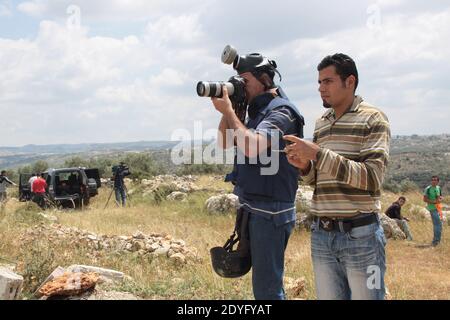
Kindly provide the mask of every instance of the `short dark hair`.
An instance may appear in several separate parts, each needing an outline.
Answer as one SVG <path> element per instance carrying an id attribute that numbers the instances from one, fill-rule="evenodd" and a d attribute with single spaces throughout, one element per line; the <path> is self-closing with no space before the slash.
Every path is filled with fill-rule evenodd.
<path id="1" fill-rule="evenodd" d="M 3 169 L 0 173 L 0 174 L 4 175 L 2 174 L 6 174 L 6 171 L 4 170 Z"/>
<path id="2" fill-rule="evenodd" d="M 404 196 L 400 196 L 398 199 L 399 200 L 397 201 L 402 200 L 406 202 L 406 198 Z"/>
<path id="3" fill-rule="evenodd" d="M 440 181 L 439 177 L 435 175 L 431 177 L 433 178 L 431 179 L 437 179 L 437 181 Z"/>
<path id="4" fill-rule="evenodd" d="M 347 55 L 342 53 L 337 53 L 335 54 L 326 56 L 318 65 L 317 70 L 319 71 L 330 66 L 335 66 L 336 72 L 340 77 L 343 82 L 352 74 L 355 78 L 355 92 L 359 81 L 357 68 L 355 63 L 353 59 Z"/>

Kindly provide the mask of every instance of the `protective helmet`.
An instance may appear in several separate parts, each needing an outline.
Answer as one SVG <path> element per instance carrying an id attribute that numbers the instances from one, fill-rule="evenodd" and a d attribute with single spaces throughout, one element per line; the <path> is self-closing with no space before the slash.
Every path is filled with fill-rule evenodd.
<path id="1" fill-rule="evenodd" d="M 250 242 L 248 234 L 248 224 L 249 214 L 241 208 L 237 212 L 235 228 L 232 234 L 223 247 L 213 247 L 210 251 L 213 269 L 219 275 L 226 278 L 233 278 L 240 277 L 248 273 L 251 268 L 252 263 L 250 249 Z M 236 250 L 233 250 L 233 246 L 238 243 Z"/>
<path id="2" fill-rule="evenodd" d="M 222 52 L 222 62 L 226 64 L 233 64 L 233 68 L 240 74 L 247 72 L 252 72 L 253 74 L 257 74 L 262 72 L 266 73 L 273 79 L 276 72 L 279 76 L 281 81 L 281 75 L 278 71 L 276 62 L 265 57 L 258 53 L 252 53 L 245 55 L 238 55 L 236 49 L 228 44 Z"/>
<path id="3" fill-rule="evenodd" d="M 238 250 L 234 251 L 230 251 L 223 247 L 213 247 L 210 251 L 213 269 L 219 275 L 226 278 L 234 278 L 243 276 L 248 273 L 251 268 L 251 257 L 250 252 L 247 252 Z"/>

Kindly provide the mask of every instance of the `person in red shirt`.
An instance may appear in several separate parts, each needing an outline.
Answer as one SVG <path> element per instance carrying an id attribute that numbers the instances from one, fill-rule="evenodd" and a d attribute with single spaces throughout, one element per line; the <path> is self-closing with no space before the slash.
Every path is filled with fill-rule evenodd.
<path id="1" fill-rule="evenodd" d="M 33 184 L 32 185 L 32 189 L 34 193 L 34 196 L 33 201 L 37 203 L 41 208 L 45 209 L 45 202 L 44 200 L 46 193 L 47 184 L 44 178 L 43 179 L 44 175 L 42 174 L 38 174 L 38 178 L 34 180 Z"/>

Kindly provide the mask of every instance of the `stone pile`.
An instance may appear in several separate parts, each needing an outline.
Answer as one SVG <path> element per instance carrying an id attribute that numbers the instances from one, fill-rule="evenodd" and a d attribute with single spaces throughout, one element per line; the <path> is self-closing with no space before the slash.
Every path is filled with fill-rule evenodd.
<path id="1" fill-rule="evenodd" d="M 195 185 L 196 177 L 190 175 L 186 176 L 166 175 L 160 175 L 150 179 L 142 179 L 141 183 L 145 188 L 146 192 L 151 192 L 156 190 L 162 187 L 170 188 L 172 191 L 176 191 L 186 193 L 194 192 L 199 190 L 199 187 Z"/>
<path id="2" fill-rule="evenodd" d="M 194 183 L 198 178 L 189 175 L 187 176 L 165 175 L 155 176 L 153 179 L 142 179 L 141 184 L 143 187 L 143 197 L 152 197 L 156 200 L 182 201 L 186 201 L 189 192 L 190 193 L 201 189 Z"/>
<path id="3" fill-rule="evenodd" d="M 197 260 L 197 252 L 195 248 L 188 248 L 183 240 L 174 239 L 169 235 L 157 233 L 152 233 L 147 235 L 139 231 L 135 232 L 132 236 L 110 236 L 98 234 L 86 231 L 73 227 L 67 227 L 57 224 L 46 225 L 41 223 L 40 225 L 27 229 L 20 239 L 24 242 L 26 242 L 44 238 L 50 241 L 65 241 L 77 247 L 86 247 L 94 251 L 104 250 L 119 253 L 135 252 L 140 255 L 146 255 L 166 257 L 178 265 L 184 265 L 189 260 Z"/>
<path id="4" fill-rule="evenodd" d="M 239 204 L 238 197 L 233 194 L 225 194 L 223 195 L 213 196 L 206 200 L 205 205 L 208 213 L 213 214 L 225 214 L 234 212 L 238 208 Z"/>

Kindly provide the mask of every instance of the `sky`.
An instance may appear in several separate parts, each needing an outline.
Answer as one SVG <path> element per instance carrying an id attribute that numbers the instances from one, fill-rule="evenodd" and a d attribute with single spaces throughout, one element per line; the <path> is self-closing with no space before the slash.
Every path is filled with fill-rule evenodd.
<path id="1" fill-rule="evenodd" d="M 236 73 L 231 67 L 221 63 L 220 56 L 225 45 L 231 44 L 242 54 L 257 52 L 276 61 L 283 78 L 279 84 L 305 117 L 305 137 L 312 137 L 315 121 L 325 111 L 318 92 L 317 65 L 324 56 L 338 52 L 346 53 L 356 61 L 359 74 L 358 94 L 370 103 L 380 108 L 389 118 L 392 135 L 431 134 L 449 133 L 450 58 L 450 3 L 446 1 L 395 0 L 301 1 L 270 1 L 118 0 L 36 0 L 24 1 L 0 0 L 0 146 L 19 146 L 31 144 L 88 143 L 169 140 L 182 128 L 194 137 L 208 138 L 222 117 L 213 107 L 210 99 L 198 97 L 195 89 L 198 81 L 226 80 Z"/>

